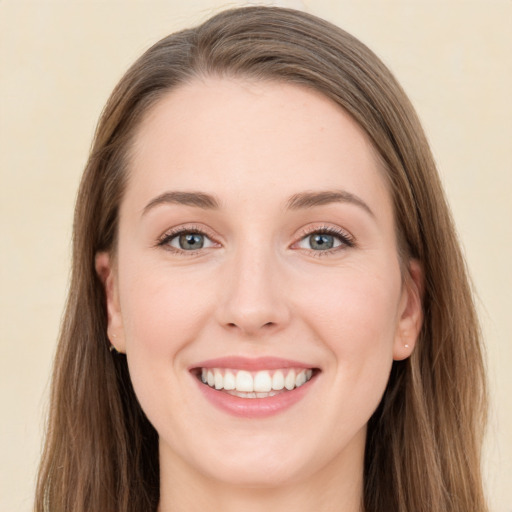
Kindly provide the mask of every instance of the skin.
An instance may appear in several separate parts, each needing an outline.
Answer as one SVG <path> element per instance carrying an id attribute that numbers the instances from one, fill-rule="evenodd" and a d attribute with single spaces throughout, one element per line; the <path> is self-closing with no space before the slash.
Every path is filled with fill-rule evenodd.
<path id="1" fill-rule="evenodd" d="M 421 326 L 421 273 L 416 261 L 405 262 L 406 276 L 402 276 L 396 243 L 392 203 L 381 166 L 365 133 L 340 107 L 318 93 L 294 85 L 233 79 L 207 78 L 179 87 L 158 102 L 140 126 L 134 143 L 128 185 L 120 209 L 119 236 L 115 261 L 108 253 L 97 254 L 96 267 L 106 286 L 110 337 L 118 350 L 126 353 L 134 388 L 143 409 L 160 435 L 161 497 L 159 511 L 239 510 L 360 511 L 366 426 L 384 391 L 393 361 L 409 357 Z M 199 361 L 233 355 L 249 357 L 271 356 L 302 361 L 321 370 L 301 401 L 279 414 L 261 419 L 238 418 L 218 409 L 204 398 L 188 368 Z M 365 204 L 345 200 L 299 208 L 287 208 L 290 198 L 299 193 L 335 190 L 347 192 Z M 220 205 L 216 209 L 166 202 L 147 206 L 167 191 L 193 191 L 214 196 Z M 180 249 L 177 238 L 161 246 L 158 242 L 175 228 L 202 230 L 207 235 L 204 248 L 194 251 Z M 351 240 L 349 245 L 336 236 L 333 249 L 313 249 L 308 236 L 325 228 L 335 230 Z"/>

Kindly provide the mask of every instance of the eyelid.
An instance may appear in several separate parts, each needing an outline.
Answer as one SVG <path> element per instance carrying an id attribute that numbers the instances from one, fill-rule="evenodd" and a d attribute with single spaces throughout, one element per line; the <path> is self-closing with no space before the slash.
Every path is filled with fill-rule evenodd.
<path id="1" fill-rule="evenodd" d="M 307 226 L 301 229 L 297 235 L 298 239 L 293 243 L 291 247 L 307 251 L 314 254 L 315 256 L 319 256 L 339 251 L 348 248 L 355 247 L 356 243 L 355 237 L 345 229 L 338 226 L 323 224 L 316 224 Z M 322 251 L 297 247 L 295 247 L 307 237 L 317 233 L 320 234 L 327 234 L 338 238 L 341 242 L 340 246 Z"/>
<path id="2" fill-rule="evenodd" d="M 180 235 L 186 233 L 195 233 L 203 235 L 211 241 L 215 246 L 220 247 L 221 245 L 217 238 L 210 229 L 203 225 L 191 224 L 183 224 L 166 230 L 161 236 L 158 237 L 155 246 L 157 247 L 161 247 L 168 251 L 180 254 L 192 255 L 210 248 L 210 247 L 187 251 L 171 246 L 168 242 Z"/>

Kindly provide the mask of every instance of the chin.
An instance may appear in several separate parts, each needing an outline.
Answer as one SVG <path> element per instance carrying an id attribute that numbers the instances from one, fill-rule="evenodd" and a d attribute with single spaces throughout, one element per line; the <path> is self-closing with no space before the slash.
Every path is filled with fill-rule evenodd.
<path id="1" fill-rule="evenodd" d="M 306 446 L 290 434 L 285 437 L 281 435 L 273 436 L 246 432 L 244 436 L 236 435 L 231 435 L 230 440 L 211 445 L 203 450 L 198 450 L 199 457 L 194 457 L 194 464 L 199 472 L 220 483 L 242 487 L 269 488 L 291 484 L 306 480 L 328 463 L 329 457 L 319 448 L 315 450 L 314 443 L 310 443 Z"/>
<path id="2" fill-rule="evenodd" d="M 236 461 L 232 460 L 219 461 L 216 466 L 214 471 L 209 471 L 209 477 L 217 482 L 238 487 L 253 488 L 265 488 L 282 487 L 308 478 L 309 474 L 303 465 L 299 467 L 295 464 L 291 465 L 290 461 L 263 460 L 259 458 L 244 457 L 243 460 Z"/>

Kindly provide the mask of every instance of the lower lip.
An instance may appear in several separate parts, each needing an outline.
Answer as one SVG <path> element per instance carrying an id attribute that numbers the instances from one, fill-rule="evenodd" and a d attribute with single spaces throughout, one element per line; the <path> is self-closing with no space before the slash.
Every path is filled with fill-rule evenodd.
<path id="1" fill-rule="evenodd" d="M 200 390 L 211 403 L 218 408 L 234 416 L 245 418 L 264 418 L 278 414 L 288 409 L 305 397 L 316 379 L 317 376 L 313 376 L 313 378 L 301 386 L 290 391 L 286 391 L 276 395 L 263 398 L 243 398 L 220 391 L 214 389 L 195 378 Z"/>

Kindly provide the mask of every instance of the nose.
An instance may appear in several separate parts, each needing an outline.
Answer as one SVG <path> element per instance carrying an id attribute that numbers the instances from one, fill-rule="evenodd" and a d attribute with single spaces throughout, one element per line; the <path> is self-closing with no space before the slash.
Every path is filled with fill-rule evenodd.
<path id="1" fill-rule="evenodd" d="M 277 256 L 273 254 L 271 249 L 257 249 L 252 246 L 234 255 L 232 259 L 226 263 L 222 277 L 221 293 L 217 311 L 218 320 L 224 328 L 252 337 L 259 336 L 282 329 L 288 324 L 290 317 L 289 297 L 286 292 L 286 285 L 283 270 L 279 265 Z"/>

